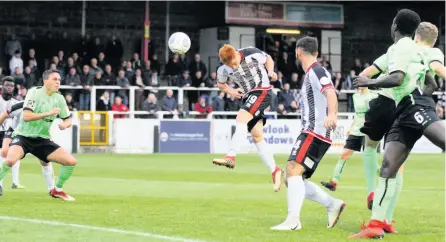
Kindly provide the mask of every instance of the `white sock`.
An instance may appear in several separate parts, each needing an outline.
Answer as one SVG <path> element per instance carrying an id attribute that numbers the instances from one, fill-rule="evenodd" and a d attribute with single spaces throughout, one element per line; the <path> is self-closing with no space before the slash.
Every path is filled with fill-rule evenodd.
<path id="1" fill-rule="evenodd" d="M 47 165 L 49 166 L 42 166 L 42 173 L 47 183 L 48 189 L 50 192 L 54 187 L 54 173 L 53 168 L 51 164 Z"/>
<path id="2" fill-rule="evenodd" d="M 265 165 L 265 166 L 269 167 L 271 174 L 276 168 L 276 164 L 275 162 L 273 153 L 267 143 L 263 140 L 260 142 L 255 144 L 257 148 L 259 156 Z"/>
<path id="3" fill-rule="evenodd" d="M 239 151 L 241 146 L 243 143 L 247 138 L 248 133 L 248 129 L 247 124 L 243 123 L 236 123 L 236 129 L 231 141 L 229 150 L 227 154 L 229 156 L 236 156 L 237 152 L 238 151 Z"/>
<path id="4" fill-rule="evenodd" d="M 293 222 L 297 222 L 300 218 L 300 213 L 305 196 L 305 187 L 304 182 L 302 176 L 292 176 L 287 179 L 288 183 L 287 195 L 288 211 L 288 215 L 287 220 Z"/>
<path id="5" fill-rule="evenodd" d="M 17 164 L 14 164 L 11 168 L 12 180 L 13 184 L 19 185 L 20 184 L 19 179 L 19 172 L 20 164 L 20 160 L 15 163 Z"/>
<path id="6" fill-rule="evenodd" d="M 325 191 L 320 187 L 311 181 L 305 180 L 304 182 L 306 190 L 305 197 L 307 199 L 318 203 L 322 205 L 327 208 L 329 208 L 332 204 L 334 200 L 334 198 L 332 197 Z"/>

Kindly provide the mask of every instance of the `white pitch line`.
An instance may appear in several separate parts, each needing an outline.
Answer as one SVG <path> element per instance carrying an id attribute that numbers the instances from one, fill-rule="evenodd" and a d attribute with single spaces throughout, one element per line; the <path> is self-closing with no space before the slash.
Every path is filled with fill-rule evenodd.
<path id="1" fill-rule="evenodd" d="M 7 216 L 0 216 L 0 220 L 15 221 L 31 223 L 51 225 L 55 226 L 68 227 L 84 229 L 91 230 L 107 232 L 122 234 L 134 235 L 136 236 L 147 237 L 166 240 L 169 241 L 197 242 L 204 242 L 200 240 L 190 239 L 179 237 L 168 236 L 156 234 L 141 232 L 134 231 L 130 231 L 119 229 L 100 227 L 85 225 L 80 224 L 66 223 L 55 221 L 44 220 L 38 219 L 31 219 L 15 217 Z"/>

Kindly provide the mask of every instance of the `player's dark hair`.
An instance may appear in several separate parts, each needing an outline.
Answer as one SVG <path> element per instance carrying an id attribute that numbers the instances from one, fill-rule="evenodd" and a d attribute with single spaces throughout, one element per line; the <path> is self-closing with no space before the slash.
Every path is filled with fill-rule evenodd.
<path id="1" fill-rule="evenodd" d="M 44 79 L 42 80 L 47 80 L 52 73 L 56 73 L 61 74 L 59 73 L 61 72 L 56 69 L 48 69 L 50 70 L 46 70 L 43 74 L 42 78 Z"/>
<path id="2" fill-rule="evenodd" d="M 296 42 L 296 49 L 300 48 L 304 51 L 313 55 L 317 55 L 316 54 L 318 51 L 318 42 L 317 38 L 307 36 L 300 39 Z"/>
<path id="3" fill-rule="evenodd" d="M 421 21 L 420 16 L 415 12 L 411 10 L 407 9 L 403 9 L 399 11 L 398 12 L 395 18 L 395 22 L 397 31 L 401 33 L 402 35 L 407 36 L 413 36 L 415 32 Z"/>
<path id="4" fill-rule="evenodd" d="M 2 78 L 2 83 L 7 82 L 15 82 L 14 78 L 10 76 L 5 76 L 7 77 Z"/>

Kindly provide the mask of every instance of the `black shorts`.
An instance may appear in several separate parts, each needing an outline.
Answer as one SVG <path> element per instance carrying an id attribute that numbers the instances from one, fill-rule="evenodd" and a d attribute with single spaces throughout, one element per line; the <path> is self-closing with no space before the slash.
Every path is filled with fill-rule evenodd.
<path id="1" fill-rule="evenodd" d="M 241 108 L 247 111 L 253 115 L 253 119 L 248 122 L 248 130 L 250 133 L 252 129 L 258 122 L 258 121 L 262 120 L 264 125 L 266 122 L 266 118 L 264 114 L 265 109 L 270 106 L 271 96 L 271 89 L 267 89 L 263 90 L 257 90 L 249 92 L 246 97 L 244 97 L 242 101 L 243 103 Z"/>
<path id="2" fill-rule="evenodd" d="M 398 105 L 397 110 L 397 118 L 393 124 L 386 138 L 386 143 L 392 141 L 397 141 L 405 144 L 407 148 L 412 149 L 414 145 L 421 137 L 425 129 L 435 122 L 440 120 L 436 113 L 435 104 L 431 96 L 421 94 L 417 89 L 409 95 L 403 98 Z"/>
<path id="3" fill-rule="evenodd" d="M 4 137 L 2 138 L 5 139 L 7 138 L 12 139 L 12 135 L 14 131 L 12 128 L 9 128 L 5 133 Z"/>
<path id="4" fill-rule="evenodd" d="M 0 140 L 1 140 L 0 144 L 0 148 L 2 148 L 3 138 L 4 140 L 6 131 L 0 131 Z"/>
<path id="5" fill-rule="evenodd" d="M 344 148 L 359 152 L 364 149 L 364 136 L 361 136 L 349 135 L 347 139 L 346 140 Z"/>
<path id="6" fill-rule="evenodd" d="M 298 137 L 293 147 L 290 155 L 288 161 L 295 161 L 300 164 L 306 169 L 303 175 L 306 180 L 311 177 L 315 171 L 319 163 L 331 145 L 331 141 L 325 138 L 315 134 L 311 132 L 302 132 Z"/>
<path id="7" fill-rule="evenodd" d="M 31 138 L 18 135 L 13 138 L 13 139 L 10 145 L 11 146 L 17 145 L 23 148 L 24 152 L 24 156 L 22 158 L 26 156 L 26 154 L 30 153 L 32 154 L 42 161 L 48 163 L 49 161 L 47 158 L 50 154 L 57 150 L 60 146 L 55 143 L 49 139 L 37 138 Z"/>
<path id="8" fill-rule="evenodd" d="M 390 129 L 396 118 L 396 106 L 395 101 L 387 97 L 382 95 L 378 95 L 378 97 L 374 99 L 369 102 L 369 110 L 365 114 L 365 119 L 364 126 L 359 130 L 364 134 L 365 134 L 372 140 L 376 141 L 380 141 Z"/>

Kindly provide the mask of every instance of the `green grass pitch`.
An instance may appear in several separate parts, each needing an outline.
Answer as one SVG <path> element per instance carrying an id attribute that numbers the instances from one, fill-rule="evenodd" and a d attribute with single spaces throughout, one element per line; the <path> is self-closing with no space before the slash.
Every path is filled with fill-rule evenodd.
<path id="1" fill-rule="evenodd" d="M 210 154 L 180 155 L 99 155 L 77 155 L 79 163 L 72 178 L 66 183 L 65 190 L 77 199 L 73 203 L 49 198 L 38 161 L 32 157 L 25 159 L 21 166 L 21 183 L 27 188 L 23 190 L 10 190 L 10 174 L 6 177 L 4 193 L 0 200 L 0 241 L 26 242 L 43 241 L 48 242 L 95 241 L 172 241 L 176 238 L 206 241 L 306 241 L 347 241 L 346 236 L 358 232 L 361 221 L 370 219 L 370 212 L 366 208 L 366 192 L 361 157 L 357 154 L 348 162 L 338 191 L 331 194 L 346 201 L 347 206 L 336 227 L 330 230 L 326 228 L 326 210 L 319 205 L 306 199 L 301 215 L 302 231 L 270 231 L 270 227 L 282 222 L 286 216 L 286 187 L 277 193 L 272 192 L 271 176 L 256 154 L 238 156 L 236 168 L 232 170 L 212 165 L 210 160 L 215 156 Z M 405 167 L 404 186 L 395 217 L 398 235 L 386 235 L 385 241 L 445 241 L 445 178 L 444 155 L 433 155 L 411 155 Z M 317 183 L 329 177 L 337 159 L 336 155 L 327 155 L 311 180 Z M 78 225 L 92 226 L 120 230 L 117 232 L 106 230 L 92 230 Z M 287 156 L 276 155 L 277 163 L 283 166 Z M 54 164 L 56 176 L 60 167 Z M 149 237 L 161 234 L 168 237 Z M 37 223 L 25 219 L 39 219 Z M 124 231 L 134 231 L 127 235 Z"/>

